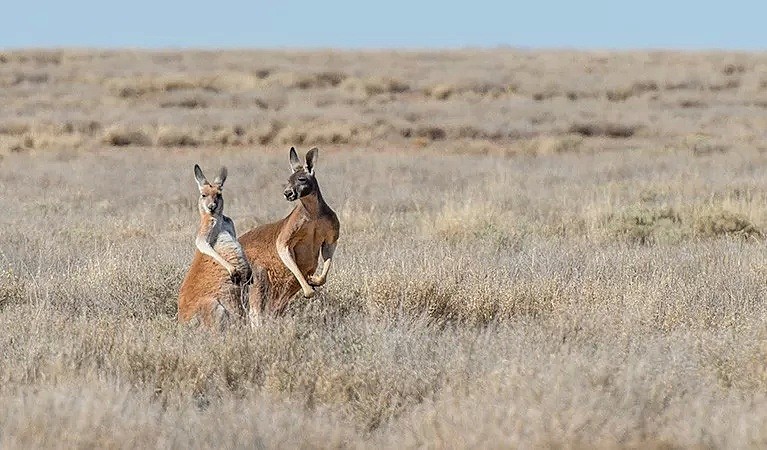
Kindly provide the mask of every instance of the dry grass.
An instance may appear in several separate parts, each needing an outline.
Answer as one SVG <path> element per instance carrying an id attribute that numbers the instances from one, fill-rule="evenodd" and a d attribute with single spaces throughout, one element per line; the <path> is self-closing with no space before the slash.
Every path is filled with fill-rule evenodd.
<path id="1" fill-rule="evenodd" d="M 0 437 L 0 448 L 398 447 L 759 448 L 767 444 L 767 283 L 763 232 L 767 227 L 767 186 L 758 112 L 751 107 L 762 83 L 754 74 L 764 62 L 760 55 L 527 53 L 523 52 L 420 54 L 356 54 L 228 53 L 96 53 L 59 51 L 0 53 L 5 109 L 0 118 L 2 228 L 0 239 Z M 259 330 L 213 334 L 176 325 L 176 293 L 191 258 L 196 220 L 193 163 L 229 166 L 226 209 L 240 232 L 288 213 L 280 188 L 287 175 L 287 143 L 322 144 L 318 176 L 325 195 L 342 220 L 341 240 L 330 279 L 315 299 L 294 301 L 285 317 L 269 320 Z M 13 78 L 15 74 L 49 73 L 48 78 Z M 621 70 L 626 62 L 642 62 L 643 70 Z M 729 78 L 739 77 L 739 88 L 721 88 Z M 199 99 L 204 106 L 183 106 L 184 99 Z M 534 101 L 546 85 L 553 96 Z M 76 101 L 66 93 L 83 88 Z M 679 105 L 694 97 L 697 107 Z"/>
<path id="2" fill-rule="evenodd" d="M 158 142 L 160 129 L 195 130 L 194 139 L 201 146 L 282 145 L 293 135 L 311 141 L 313 129 L 328 127 L 338 130 L 317 136 L 327 145 L 416 149 L 424 147 L 458 152 L 490 142 L 505 153 L 514 153 L 519 140 L 583 135 L 582 151 L 593 152 L 606 147 L 643 145 L 650 139 L 659 146 L 676 145 L 688 136 L 704 134 L 732 143 L 753 141 L 766 125 L 762 107 L 767 101 L 767 84 L 760 73 L 767 63 L 765 55 L 749 54 L 656 52 L 530 52 L 511 50 L 438 52 L 286 52 L 264 51 L 191 52 L 83 52 L 62 50 L 51 52 L 29 51 L 5 52 L 0 67 L 0 82 L 4 108 L 0 115 L 0 152 L 29 148 L 20 139 L 27 134 L 40 135 L 41 142 L 31 148 L 99 148 L 105 141 L 104 130 L 116 127 L 142 130 L 153 144 Z M 99 131 L 50 132 L 64 122 L 95 124 Z M 239 139 L 222 139 L 219 129 L 236 126 L 244 130 Z M 466 145 L 442 146 L 444 140 L 464 139 Z M 276 124 L 276 132 L 263 133 L 264 124 Z M 125 139 L 105 140 L 119 147 Z"/>

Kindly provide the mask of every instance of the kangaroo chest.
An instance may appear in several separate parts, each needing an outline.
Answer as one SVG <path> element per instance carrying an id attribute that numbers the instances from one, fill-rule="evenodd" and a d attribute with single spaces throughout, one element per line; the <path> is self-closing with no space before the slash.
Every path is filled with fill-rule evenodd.
<path id="1" fill-rule="evenodd" d="M 219 252 L 230 250 L 228 251 L 234 250 L 239 247 L 239 243 L 237 241 L 230 233 L 225 231 L 222 231 L 217 234 L 215 241 L 212 245 L 215 250 Z"/>
<path id="2" fill-rule="evenodd" d="M 302 273 L 307 274 L 311 274 L 316 270 L 321 246 L 324 240 L 323 229 L 323 224 L 319 221 L 313 221 L 305 224 L 297 231 L 292 240 L 292 247 L 294 256 L 297 264 Z"/>
<path id="3" fill-rule="evenodd" d="M 213 249 L 231 264 L 240 269 L 246 263 L 246 259 L 242 247 L 235 237 L 227 231 L 220 231 L 217 235 L 215 241 L 212 245 Z"/>

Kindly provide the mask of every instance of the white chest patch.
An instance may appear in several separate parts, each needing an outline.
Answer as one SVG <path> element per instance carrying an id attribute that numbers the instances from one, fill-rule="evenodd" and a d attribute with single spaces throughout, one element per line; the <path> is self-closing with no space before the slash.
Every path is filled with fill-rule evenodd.
<path id="1" fill-rule="evenodd" d="M 224 250 L 235 251 L 242 251 L 239 243 L 229 232 L 223 231 L 217 235 L 216 240 L 213 245 L 214 249 L 224 251 Z"/>

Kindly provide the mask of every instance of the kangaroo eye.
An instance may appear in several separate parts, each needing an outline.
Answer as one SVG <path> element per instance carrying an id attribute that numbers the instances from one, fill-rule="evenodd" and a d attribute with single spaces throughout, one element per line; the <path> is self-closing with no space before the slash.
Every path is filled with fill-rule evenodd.
<path id="1" fill-rule="evenodd" d="M 207 198 L 208 195 L 206 194 L 201 194 L 202 199 L 203 198 Z"/>
<path id="2" fill-rule="evenodd" d="M 300 177 L 299 176 L 298 181 L 304 183 L 302 182 L 307 182 L 308 180 L 308 178 L 304 177 Z"/>

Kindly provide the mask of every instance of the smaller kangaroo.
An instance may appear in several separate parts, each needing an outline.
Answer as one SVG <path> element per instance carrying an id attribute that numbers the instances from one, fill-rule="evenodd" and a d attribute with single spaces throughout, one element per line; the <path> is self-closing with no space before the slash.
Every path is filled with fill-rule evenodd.
<path id="1" fill-rule="evenodd" d="M 224 166 L 212 184 L 207 180 L 199 166 L 195 164 L 194 172 L 199 191 L 198 208 L 200 215 L 200 225 L 195 242 L 197 250 L 189 270 L 182 284 L 179 297 L 179 322 L 186 322 L 197 316 L 207 326 L 217 325 L 222 329 L 233 319 L 244 320 L 248 317 L 248 286 L 252 278 L 252 271 L 244 252 L 237 239 L 233 221 L 223 214 L 224 203 L 222 191 L 228 172 Z"/>
<path id="2" fill-rule="evenodd" d="M 261 313 L 265 310 L 278 314 L 283 311 L 293 296 L 300 290 L 307 299 L 315 295 L 314 287 L 321 286 L 326 282 L 339 235 L 340 224 L 336 214 L 324 200 L 315 176 L 315 168 L 318 157 L 318 148 L 313 148 L 306 153 L 305 164 L 300 161 L 294 148 L 290 148 L 291 174 L 283 194 L 288 201 L 298 201 L 291 213 L 283 219 L 276 222 L 262 225 L 243 234 L 240 241 L 252 265 L 259 268 L 253 287 L 250 291 L 250 312 L 252 322 L 257 324 Z M 318 258 L 322 258 L 322 267 L 319 275 L 314 274 L 318 266 Z"/>

